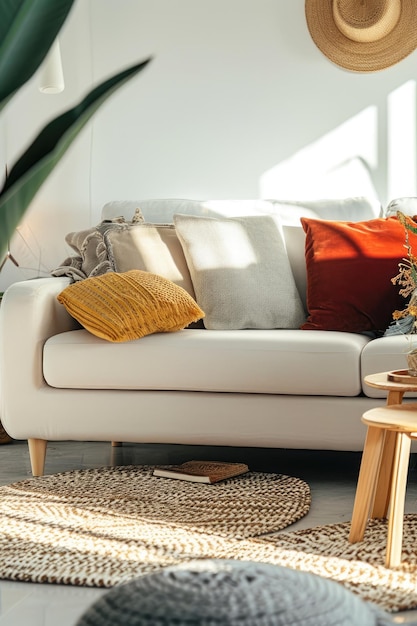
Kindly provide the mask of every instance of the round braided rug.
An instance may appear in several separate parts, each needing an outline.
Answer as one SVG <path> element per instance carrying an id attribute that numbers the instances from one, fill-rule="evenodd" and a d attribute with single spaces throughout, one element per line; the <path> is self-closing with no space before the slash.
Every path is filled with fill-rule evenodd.
<path id="1" fill-rule="evenodd" d="M 211 485 L 156 477 L 152 476 L 153 466 L 124 466 L 73 471 L 31 479 L 0 488 L 0 578 L 14 580 L 108 587 L 160 568 L 196 558 L 221 556 L 231 549 L 238 556 L 241 541 L 285 528 L 309 512 L 311 498 L 309 486 L 300 479 L 278 474 L 252 472 Z"/>

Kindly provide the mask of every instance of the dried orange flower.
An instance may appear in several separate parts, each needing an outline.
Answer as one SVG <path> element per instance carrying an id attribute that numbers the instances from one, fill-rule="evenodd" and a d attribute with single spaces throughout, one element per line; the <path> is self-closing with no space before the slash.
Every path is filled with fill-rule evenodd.
<path id="1" fill-rule="evenodd" d="M 417 317 L 417 297 L 412 295 L 417 290 L 417 258 L 413 253 L 409 237 L 410 232 L 417 234 L 417 224 L 414 219 L 398 211 L 397 216 L 398 220 L 402 223 L 405 229 L 405 242 L 404 246 L 407 250 L 407 258 L 403 258 L 398 264 L 399 272 L 395 277 L 391 279 L 391 282 L 400 286 L 399 294 L 406 298 L 411 297 L 408 305 L 401 311 L 393 311 L 393 319 L 398 320 L 410 315 Z"/>

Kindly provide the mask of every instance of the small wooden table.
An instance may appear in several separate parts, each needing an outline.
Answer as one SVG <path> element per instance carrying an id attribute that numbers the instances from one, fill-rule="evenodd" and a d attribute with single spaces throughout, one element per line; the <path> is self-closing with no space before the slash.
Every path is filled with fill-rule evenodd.
<path id="1" fill-rule="evenodd" d="M 396 441 L 396 433 L 392 431 L 387 431 L 385 435 L 385 440 L 382 455 L 379 476 L 377 484 L 374 502 L 371 515 L 372 518 L 384 518 L 387 516 L 391 493 L 391 483 Z M 417 376 L 415 382 L 400 383 L 388 380 L 388 374 L 392 373 L 388 371 L 380 373 L 369 375 L 364 378 L 364 382 L 372 387 L 388 391 L 387 400 L 386 402 L 387 406 L 402 403 L 403 397 L 406 392 L 417 392 Z"/>
<path id="2" fill-rule="evenodd" d="M 386 518 L 390 507 L 395 510 L 395 520 L 390 520 L 387 559 L 387 567 L 399 564 L 402 534 L 402 510 L 397 501 L 399 493 L 405 492 L 405 485 L 410 447 L 410 440 L 415 433 L 408 428 L 402 424 L 402 410 L 407 408 L 401 406 L 405 392 L 417 392 L 417 376 L 415 381 L 396 382 L 388 379 L 389 371 L 364 377 L 364 382 L 370 386 L 388 391 L 387 406 L 395 409 L 395 405 L 401 410 L 400 416 L 385 409 L 373 409 L 365 413 L 362 420 L 368 427 L 367 436 L 362 457 L 353 511 L 349 541 L 354 543 L 363 539 L 367 518 Z M 411 430 L 417 425 L 417 404 L 409 407 L 413 412 L 415 424 Z M 397 418 L 392 424 L 389 419 L 393 417 Z M 403 431 L 407 433 L 407 438 L 402 437 Z M 397 486 L 400 480 L 402 489 Z M 387 426 L 383 426 L 387 418 Z M 397 539 L 392 538 L 397 533 Z"/>

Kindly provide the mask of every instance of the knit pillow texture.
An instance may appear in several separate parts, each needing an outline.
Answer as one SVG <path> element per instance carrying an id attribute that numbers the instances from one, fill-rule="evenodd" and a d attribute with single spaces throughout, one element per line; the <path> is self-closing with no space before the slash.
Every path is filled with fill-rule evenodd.
<path id="1" fill-rule="evenodd" d="M 122 273 L 110 272 L 97 277 L 91 277 L 67 286 L 57 297 L 58 301 L 64 305 L 69 314 L 73 317 L 87 330 L 98 337 L 113 342 L 122 342 L 137 339 L 153 333 L 177 331 L 204 317 L 204 313 L 190 295 L 181 287 L 159 275 L 140 270 L 132 270 Z"/>
<path id="2" fill-rule="evenodd" d="M 398 274 L 398 264 L 405 254 L 405 233 L 403 227 L 396 217 L 385 219 L 379 218 L 361 222 L 351 222 L 320 220 L 300 218 L 306 235 L 307 301 L 308 317 L 301 329 L 308 330 L 326 330 L 350 332 L 383 332 L 391 322 L 393 311 L 404 307 L 404 301 L 397 286 L 390 280 Z M 413 235 L 415 243 L 412 248 L 417 249 L 417 238 Z"/>

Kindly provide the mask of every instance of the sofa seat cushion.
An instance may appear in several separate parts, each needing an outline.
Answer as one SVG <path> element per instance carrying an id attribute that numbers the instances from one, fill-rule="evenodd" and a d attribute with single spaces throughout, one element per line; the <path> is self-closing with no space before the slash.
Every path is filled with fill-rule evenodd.
<path id="1" fill-rule="evenodd" d="M 154 334 L 130 342 L 114 344 L 96 337 L 84 330 L 69 331 L 49 338 L 44 345 L 43 359 L 44 377 L 49 386 L 60 388 L 85 389 L 181 390 L 221 392 L 308 395 L 355 396 L 361 392 L 360 355 L 369 340 L 365 335 L 321 331 L 307 332 L 299 330 L 244 330 L 220 331 L 201 329 L 185 329 L 172 334 Z"/>

